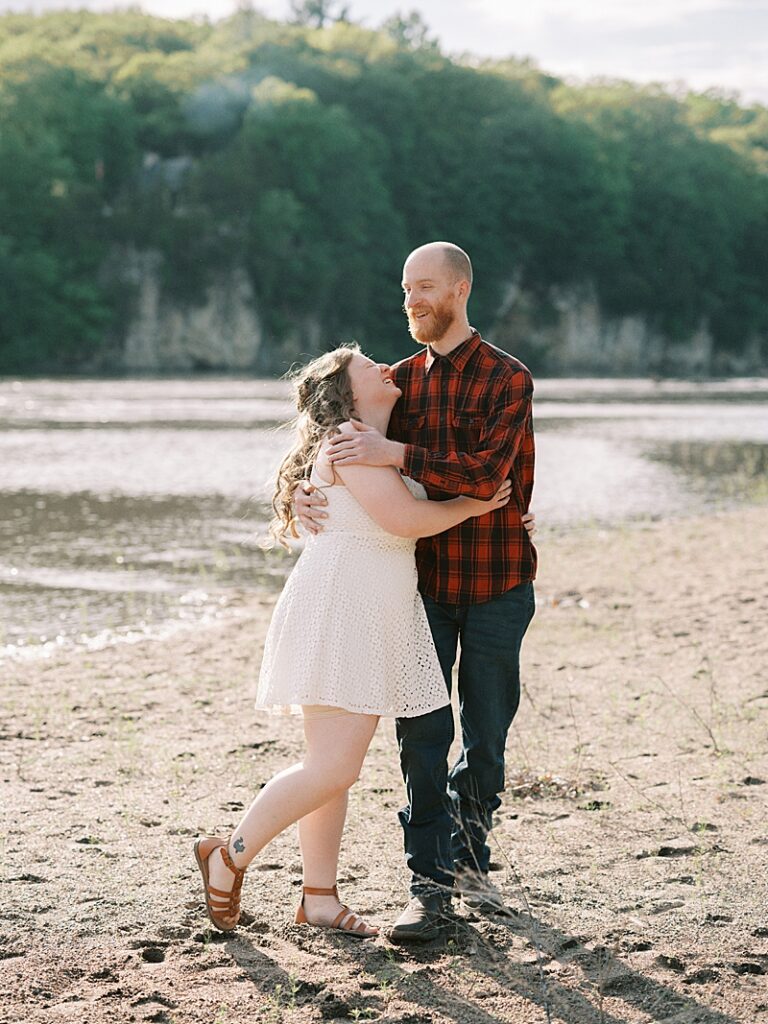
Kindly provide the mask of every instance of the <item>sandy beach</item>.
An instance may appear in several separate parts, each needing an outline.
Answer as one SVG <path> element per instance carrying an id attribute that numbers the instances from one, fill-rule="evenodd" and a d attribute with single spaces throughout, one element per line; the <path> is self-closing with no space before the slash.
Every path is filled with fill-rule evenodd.
<path id="1" fill-rule="evenodd" d="M 297 757 L 302 742 L 299 721 L 256 714 L 252 705 L 260 654 L 274 596 L 250 594 L 236 619 L 157 640 L 0 665 L 3 859 L 0 946 L 0 1021 L 197 1024 L 264 1022 L 377 1021 L 404 1024 L 646 1024 L 757 1024 L 768 1019 L 768 626 L 768 506 L 702 517 L 540 536 L 539 608 L 524 647 L 524 695 L 508 745 L 507 790 L 494 833 L 494 878 L 517 914 L 489 919 L 462 910 L 445 940 L 412 950 L 393 946 L 383 937 L 367 944 L 292 924 L 301 879 L 294 829 L 256 859 L 245 878 L 242 926 L 230 937 L 209 931 L 192 845 L 198 832 L 227 834 L 264 780 Z M 343 899 L 385 928 L 408 898 L 397 811 L 403 800 L 392 722 L 384 720 L 352 797 L 339 881 Z"/>

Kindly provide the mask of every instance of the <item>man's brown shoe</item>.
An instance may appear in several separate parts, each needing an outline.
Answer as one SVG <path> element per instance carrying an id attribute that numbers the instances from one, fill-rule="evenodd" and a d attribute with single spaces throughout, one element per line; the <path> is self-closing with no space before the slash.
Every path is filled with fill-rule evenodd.
<path id="1" fill-rule="evenodd" d="M 498 889 L 490 880 L 487 875 L 470 867 L 456 867 L 455 892 L 460 896 L 464 905 L 470 909 L 483 913 L 512 915 L 512 911 L 507 908 L 502 895 Z"/>
<path id="2" fill-rule="evenodd" d="M 414 895 L 389 932 L 389 938 L 393 943 L 400 944 L 428 942 L 440 937 L 451 918 L 450 899 L 440 892 L 426 895 Z"/>

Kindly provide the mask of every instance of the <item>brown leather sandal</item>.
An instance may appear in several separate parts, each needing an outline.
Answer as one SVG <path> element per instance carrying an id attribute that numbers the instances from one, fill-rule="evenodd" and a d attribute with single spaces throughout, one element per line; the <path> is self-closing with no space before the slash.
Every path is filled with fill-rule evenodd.
<path id="1" fill-rule="evenodd" d="M 234 866 L 228 851 L 229 839 L 222 839 L 215 837 L 201 837 L 196 840 L 194 847 L 195 856 L 203 878 L 206 898 L 206 907 L 209 918 L 216 928 L 222 931 L 231 931 L 237 926 L 240 916 L 240 892 L 245 871 Z M 221 848 L 221 856 L 226 866 L 235 876 L 233 886 L 230 892 L 225 892 L 209 885 L 208 858 L 217 848 Z"/>
<path id="2" fill-rule="evenodd" d="M 361 939 L 377 937 L 379 933 L 378 929 L 372 928 L 357 914 L 351 911 L 347 906 L 342 904 L 342 910 L 330 925 L 316 924 L 308 921 L 304 907 L 304 895 L 332 895 L 338 899 L 337 885 L 332 888 L 319 888 L 304 886 L 302 899 L 295 916 L 295 922 L 299 924 L 312 924 L 317 927 L 323 927 L 338 930 L 349 936 Z"/>

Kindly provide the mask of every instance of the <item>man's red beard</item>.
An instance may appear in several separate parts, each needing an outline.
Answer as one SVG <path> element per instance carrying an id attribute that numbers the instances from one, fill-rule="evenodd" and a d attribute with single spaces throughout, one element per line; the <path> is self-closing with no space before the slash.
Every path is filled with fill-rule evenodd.
<path id="1" fill-rule="evenodd" d="M 420 307 L 419 312 L 428 312 L 432 316 L 421 320 L 416 319 L 415 310 L 406 309 L 411 336 L 417 341 L 424 344 L 431 344 L 441 340 L 455 321 L 455 314 L 448 301 L 434 306 Z"/>

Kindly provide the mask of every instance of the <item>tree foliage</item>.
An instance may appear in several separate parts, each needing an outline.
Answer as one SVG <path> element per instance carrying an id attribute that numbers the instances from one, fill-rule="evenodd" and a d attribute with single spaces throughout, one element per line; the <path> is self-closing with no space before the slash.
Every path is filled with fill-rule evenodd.
<path id="1" fill-rule="evenodd" d="M 239 265 L 249 273 L 271 344 L 277 346 L 300 322 L 314 322 L 328 345 L 353 335 L 383 358 L 407 353 L 400 312 L 399 267 L 411 246 L 445 237 L 469 249 L 476 267 L 472 321 L 487 330 L 512 279 L 545 298 L 553 289 L 589 283 L 610 313 L 642 315 L 672 337 L 683 338 L 707 322 L 720 349 L 736 353 L 756 335 L 768 335 L 768 110 L 715 92 L 682 94 L 615 81 L 568 86 L 525 61 L 452 60 L 443 55 L 418 14 L 397 14 L 376 31 L 351 22 L 343 3 L 294 3 L 289 23 L 271 21 L 247 4 L 221 22 L 166 20 L 131 10 L 106 14 L 82 12 L 0 16 L 0 368 L 74 368 L 102 344 L 125 304 L 101 271 L 117 243 L 161 252 L 163 288 L 176 302 L 202 302 L 214 274 Z"/>
<path id="2" fill-rule="evenodd" d="M 330 0 L 291 0 L 289 5 L 290 19 L 295 24 L 311 26 L 317 28 L 323 28 L 335 21 L 347 21 L 349 16 L 349 10 L 348 6 L 341 5 Z"/>
<path id="3" fill-rule="evenodd" d="M 112 316 L 108 292 L 98 284 L 99 267 L 107 249 L 109 204 L 117 198 L 133 173 L 135 150 L 131 110 L 92 81 L 67 68 L 49 68 L 33 63 L 26 74 L 0 89 L 0 367 L 68 367 L 98 345 Z"/>

